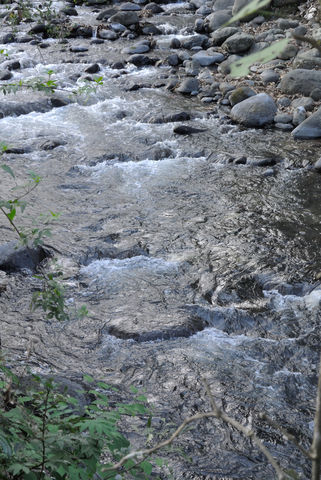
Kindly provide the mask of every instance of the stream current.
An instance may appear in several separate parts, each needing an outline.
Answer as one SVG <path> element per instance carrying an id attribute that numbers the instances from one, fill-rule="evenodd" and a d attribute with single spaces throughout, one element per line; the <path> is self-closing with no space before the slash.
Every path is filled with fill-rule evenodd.
<path id="1" fill-rule="evenodd" d="M 0 120 L 1 139 L 11 147 L 22 147 L 26 154 L 7 153 L 5 160 L 22 180 L 30 169 L 43 177 L 42 185 L 33 193 L 28 210 L 31 218 L 49 210 L 63 213 L 48 244 L 54 246 L 64 274 L 70 304 L 87 304 L 88 318 L 57 325 L 29 312 L 30 295 L 38 282 L 27 272 L 9 276 L 7 290 L 0 297 L 3 312 L 1 332 L 2 347 L 18 362 L 24 363 L 28 342 L 33 341 L 30 363 L 34 372 L 59 374 L 78 381 L 86 373 L 125 388 L 134 385 L 145 390 L 156 411 L 155 429 L 173 421 L 176 426 L 187 416 L 209 408 L 200 377 L 206 377 L 219 404 L 244 424 L 253 426 L 283 467 L 296 469 L 304 479 L 309 477 L 309 464 L 279 434 L 257 418 L 262 410 L 289 429 L 307 447 L 311 437 L 320 343 L 320 310 L 321 288 L 316 280 L 320 271 L 321 187 L 320 177 L 310 167 L 318 158 L 319 142 L 294 142 L 288 133 L 271 130 L 243 130 L 231 123 L 222 111 L 206 106 L 194 98 L 185 98 L 164 89 L 146 88 L 130 91 L 126 87 L 132 83 L 150 84 L 168 74 L 168 68 L 138 68 L 128 65 L 117 77 L 114 70 L 105 64 L 100 71 L 105 84 L 94 93 L 64 107 L 17 116 L 6 116 Z M 177 479 L 273 479 L 276 474 L 250 442 L 218 422 L 201 423 L 177 442 L 190 458 L 185 460 L 175 452 L 168 455 Z M 11 58 L 23 60 L 26 68 L 14 73 L 14 80 L 32 78 L 51 68 L 67 89 L 88 64 L 107 57 L 109 65 L 126 43 L 123 39 L 117 44 L 87 44 L 89 51 L 82 55 L 63 51 L 57 40 L 39 54 L 30 44 L 1 46 L 9 50 Z M 154 119 L 182 111 L 192 113 L 189 124 L 205 131 L 189 136 L 174 135 L 173 128 L 177 123 L 153 123 Z M 177 16 L 170 17 L 168 6 L 163 21 L 164 35 L 159 37 L 159 56 L 173 32 L 185 34 Z M 39 101 L 39 95 L 27 93 L 5 98 L 0 101 Z M 4 222 L 1 227 L 2 242 L 14 239 Z M 245 165 L 233 165 L 229 159 L 243 156 L 251 160 Z M 57 140 L 60 145 L 50 151 L 41 147 L 47 141 Z M 88 22 L 88 10 L 80 11 Z M 1 183 L 1 196 L 8 186 Z M 85 43 L 74 39 L 76 45 Z"/>

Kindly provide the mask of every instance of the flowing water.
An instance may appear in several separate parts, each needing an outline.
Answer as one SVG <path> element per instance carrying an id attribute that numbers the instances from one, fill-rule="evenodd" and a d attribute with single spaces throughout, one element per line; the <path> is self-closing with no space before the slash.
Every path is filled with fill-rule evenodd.
<path id="1" fill-rule="evenodd" d="M 23 178 L 30 169 L 43 177 L 42 185 L 32 194 L 29 208 L 30 218 L 49 210 L 63 213 L 48 244 L 54 246 L 63 269 L 70 305 L 87 304 L 90 317 L 61 324 L 46 321 L 27 310 L 31 292 L 38 284 L 28 273 L 12 275 L 6 291 L 0 298 L 3 312 L 1 337 L 3 347 L 23 363 L 28 342 L 34 341 L 30 362 L 34 371 L 61 373 L 73 379 L 87 373 L 125 387 L 132 384 L 146 389 L 148 398 L 154 403 L 160 425 L 169 421 L 177 424 L 186 416 L 209 408 L 200 377 L 206 377 L 218 402 L 243 423 L 254 426 L 283 466 L 298 469 L 302 478 L 309 478 L 309 467 L 295 448 L 290 448 L 281 435 L 258 419 L 258 413 L 264 411 L 289 429 L 307 446 L 311 434 L 320 340 L 320 313 L 321 288 L 316 280 L 321 269 L 319 248 L 321 231 L 320 178 L 309 166 L 318 158 L 319 142 L 294 142 L 287 133 L 270 130 L 243 130 L 229 122 L 223 111 L 205 106 L 195 98 L 185 98 L 161 88 L 125 89 L 131 82 L 149 84 L 169 74 L 168 68 L 138 68 L 128 65 L 118 75 L 105 63 L 100 73 L 104 78 L 104 85 L 96 92 L 64 107 L 18 116 L 6 116 L 0 120 L 1 139 L 10 146 L 25 148 L 26 154 L 9 153 L 4 160 Z M 254 447 L 237 433 L 217 423 L 199 425 L 179 441 L 190 458 L 189 462 L 175 453 L 170 455 L 176 478 L 205 479 L 274 479 L 274 472 Z M 0 46 L 9 50 L 12 58 L 24 59 L 26 69 L 16 72 L 14 79 L 33 77 L 51 68 L 66 88 L 71 88 L 88 63 L 105 58 L 111 64 L 127 42 L 116 44 L 90 45 L 86 56 L 72 54 L 56 41 L 40 53 L 30 45 Z M 173 128 L 177 123 L 151 123 L 155 119 L 185 110 L 192 114 L 191 125 L 206 131 L 190 136 L 174 135 Z M 160 55 L 174 32 L 182 32 L 181 17 L 170 16 L 170 4 L 162 21 L 164 34 L 158 38 Z M 1 229 L 3 243 L 14 236 L 4 223 Z M 51 150 L 41 148 L 47 140 L 57 140 L 60 145 Z M 247 165 L 234 165 L 229 158 L 248 157 Z M 20 95 L 9 100 L 31 100 L 33 95 Z M 257 166 L 259 161 L 268 159 L 272 166 Z M 1 185 L 1 195 L 7 187 L 6 182 Z M 88 14 L 85 8 L 81 12 L 86 19 Z"/>

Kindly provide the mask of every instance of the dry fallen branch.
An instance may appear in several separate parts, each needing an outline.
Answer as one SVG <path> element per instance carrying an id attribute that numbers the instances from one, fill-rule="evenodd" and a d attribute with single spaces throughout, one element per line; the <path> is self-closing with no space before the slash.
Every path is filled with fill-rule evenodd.
<path id="1" fill-rule="evenodd" d="M 315 48 L 321 53 L 321 44 L 320 40 L 315 39 L 312 37 L 307 37 L 303 35 L 299 35 L 294 33 L 292 33 L 292 37 L 296 40 L 300 42 L 304 42 L 308 43 Z"/>
<path id="2" fill-rule="evenodd" d="M 204 378 L 203 382 L 208 395 L 212 409 L 211 411 L 194 415 L 185 419 L 172 435 L 166 440 L 148 449 L 134 451 L 126 455 L 118 462 L 111 467 L 107 467 L 103 468 L 103 471 L 116 471 L 123 467 L 124 464 L 129 460 L 135 458 L 140 458 L 148 456 L 165 447 L 170 445 L 181 433 L 187 425 L 205 418 L 214 418 L 219 419 L 232 426 L 240 432 L 242 433 L 254 443 L 265 456 L 276 472 L 278 480 L 286 480 L 289 478 L 281 469 L 276 461 L 260 439 L 256 435 L 254 431 L 244 426 L 234 419 L 230 417 L 221 409 L 217 405 L 208 384 Z"/>

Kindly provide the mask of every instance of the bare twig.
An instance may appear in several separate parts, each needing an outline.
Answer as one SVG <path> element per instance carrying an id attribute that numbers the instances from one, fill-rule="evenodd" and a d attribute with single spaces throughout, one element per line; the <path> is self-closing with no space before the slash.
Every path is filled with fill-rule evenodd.
<path id="1" fill-rule="evenodd" d="M 261 439 L 258 438 L 253 430 L 243 425 L 233 418 L 228 416 L 223 410 L 218 407 L 216 403 L 212 393 L 206 380 L 202 379 L 211 404 L 212 408 L 216 414 L 215 416 L 223 421 L 228 424 L 232 426 L 242 433 L 248 438 L 250 438 L 253 442 L 264 455 L 273 467 L 277 474 L 278 480 L 285 480 L 289 478 L 281 469 L 276 461 L 267 448 L 266 448 Z"/>
<path id="2" fill-rule="evenodd" d="M 211 411 L 194 415 L 185 419 L 182 423 L 168 439 L 148 449 L 138 451 L 134 451 L 121 458 L 121 460 L 112 466 L 103 468 L 103 471 L 116 471 L 123 467 L 124 464 L 129 460 L 135 458 L 140 458 L 148 456 L 169 445 L 177 438 L 187 425 L 205 418 L 215 418 L 219 419 L 235 428 L 253 441 L 253 442 L 266 457 L 275 470 L 278 478 L 278 480 L 286 480 L 289 478 L 281 469 L 276 461 L 260 439 L 255 435 L 254 431 L 244 426 L 234 419 L 230 417 L 221 409 L 217 405 L 207 382 L 204 378 L 203 382 L 209 398 L 212 409 Z"/>
<path id="3" fill-rule="evenodd" d="M 171 436 L 166 440 L 157 444 L 157 445 L 148 449 L 141 450 L 132 452 L 123 457 L 122 459 L 111 467 L 107 467 L 103 468 L 103 471 L 114 471 L 119 469 L 130 459 L 137 457 L 147 456 L 152 454 L 161 449 L 171 444 L 180 434 L 187 425 L 194 422 L 205 418 L 216 417 L 216 413 L 212 411 L 210 412 L 206 412 L 194 415 L 185 419 L 182 423 Z"/>
<path id="4" fill-rule="evenodd" d="M 312 458 L 310 452 L 303 448 L 301 444 L 298 441 L 296 437 L 276 422 L 267 416 L 267 415 L 263 413 L 259 415 L 259 418 L 266 422 L 270 425 L 276 430 L 279 430 L 286 439 L 287 440 L 295 445 L 301 452 L 304 456 L 310 459 Z"/>
<path id="5" fill-rule="evenodd" d="M 296 40 L 301 42 L 305 42 L 308 43 L 315 48 L 321 53 L 321 44 L 320 40 L 315 39 L 312 37 L 307 37 L 303 35 L 299 35 L 294 33 L 292 33 L 292 37 Z"/>

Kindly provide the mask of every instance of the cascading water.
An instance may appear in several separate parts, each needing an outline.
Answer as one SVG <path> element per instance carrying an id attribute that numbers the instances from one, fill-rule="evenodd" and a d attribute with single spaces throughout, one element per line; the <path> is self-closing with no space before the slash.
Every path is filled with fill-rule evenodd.
<path id="1" fill-rule="evenodd" d="M 60 326 L 46 323 L 40 316 L 31 317 L 27 307 L 33 280 L 20 276 L 13 277 L 6 295 L 0 297 L 3 310 L 2 344 L 19 359 L 23 359 L 25 347 L 30 338 L 34 340 L 33 369 L 39 372 L 90 373 L 114 383 L 138 385 L 146 389 L 160 417 L 178 423 L 182 417 L 205 408 L 200 376 L 206 375 L 215 395 L 231 414 L 259 430 L 285 468 L 294 466 L 306 478 L 309 466 L 278 435 L 256 418 L 262 409 L 292 430 L 306 444 L 310 436 L 316 371 L 320 347 L 319 315 L 320 289 L 313 278 L 321 269 L 319 245 L 321 231 L 319 198 L 321 189 L 319 177 L 307 168 L 315 154 L 315 144 L 304 143 L 304 150 L 282 132 L 250 130 L 244 131 L 229 123 L 224 116 L 194 99 L 186 99 L 163 89 L 149 88 L 160 70 L 153 67 L 140 69 L 128 65 L 118 74 L 106 64 L 100 68 L 105 84 L 97 92 L 60 108 L 34 111 L 26 115 L 5 117 L 0 120 L 1 139 L 11 146 L 23 147 L 25 154 L 7 154 L 6 160 L 22 179 L 29 169 L 43 176 L 43 183 L 34 195 L 29 210 L 31 217 L 45 210 L 61 211 L 63 215 L 54 229 L 52 243 L 59 252 L 58 259 L 63 268 L 71 302 L 86 303 L 90 313 L 89 317 Z M 176 478 L 274 478 L 273 470 L 241 436 L 217 423 L 214 428 L 201 423 L 193 433 L 187 433 L 182 444 L 192 458 L 189 464 L 170 455 Z M 107 59 L 109 66 L 125 45 L 89 45 L 87 56 L 70 56 L 58 42 L 52 41 L 39 57 L 34 56 L 32 45 L 10 44 L 12 58 L 25 58 L 26 68 L 14 74 L 13 81 L 36 76 L 50 68 L 58 80 L 68 87 L 83 77 L 84 63 Z M 181 111 L 191 112 L 193 126 L 204 131 L 194 136 L 178 136 L 173 133 L 174 123 L 153 123 L 155 119 Z M 170 29 L 162 20 L 164 34 L 158 38 L 160 48 L 169 43 L 173 30 L 180 32 L 179 20 Z M 245 154 L 251 161 L 246 165 L 234 165 L 227 160 Z M 272 157 L 278 159 L 273 166 L 261 167 L 259 161 Z M 58 146 L 50 151 L 41 147 L 46 141 L 57 140 Z M 129 90 L 131 82 L 145 83 L 145 88 Z M 12 239 L 11 231 L 3 228 L 3 241 Z M 7 189 L 6 184 L 1 184 L 1 194 Z M 79 14 L 89 15 L 83 6 Z"/>

